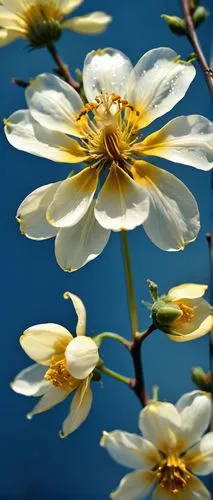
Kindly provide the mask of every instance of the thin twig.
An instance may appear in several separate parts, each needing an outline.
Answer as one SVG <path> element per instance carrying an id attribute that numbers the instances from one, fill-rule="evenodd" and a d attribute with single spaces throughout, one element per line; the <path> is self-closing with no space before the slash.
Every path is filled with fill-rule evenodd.
<path id="1" fill-rule="evenodd" d="M 57 66 L 60 71 L 61 74 L 64 78 L 66 82 L 74 88 L 74 89 L 79 90 L 80 86 L 80 85 L 71 75 L 67 67 L 62 60 L 53 44 L 49 44 L 47 47 Z"/>
<path id="2" fill-rule="evenodd" d="M 20 79 L 14 78 L 11 79 L 11 80 L 13 84 L 14 84 L 22 88 L 27 88 L 30 84 L 30 82 L 29 81 L 25 81 Z"/>
<path id="3" fill-rule="evenodd" d="M 130 387 L 132 388 L 142 405 L 145 406 L 149 402 L 149 398 L 145 388 L 145 382 L 144 378 L 143 367 L 141 357 L 141 347 L 144 340 L 156 329 L 154 325 L 151 325 L 143 334 L 139 334 L 135 336 L 129 348 L 133 361 L 135 374 L 135 379 L 131 381 Z"/>
<path id="4" fill-rule="evenodd" d="M 128 243 L 127 231 L 123 230 L 121 232 L 121 238 L 123 258 L 124 268 L 126 281 L 127 293 L 128 302 L 130 318 L 132 331 L 132 337 L 134 338 L 138 330 L 138 326 L 137 313 L 135 296 L 133 280 L 132 272 L 131 267 L 131 262 L 129 250 Z"/>
<path id="5" fill-rule="evenodd" d="M 213 72 L 208 64 L 204 54 L 199 40 L 196 31 L 193 21 L 192 16 L 190 11 L 189 0 L 181 0 L 181 3 L 184 14 L 184 18 L 186 23 L 187 31 L 187 36 L 197 56 L 200 65 L 203 72 L 212 97 L 213 99 Z"/>

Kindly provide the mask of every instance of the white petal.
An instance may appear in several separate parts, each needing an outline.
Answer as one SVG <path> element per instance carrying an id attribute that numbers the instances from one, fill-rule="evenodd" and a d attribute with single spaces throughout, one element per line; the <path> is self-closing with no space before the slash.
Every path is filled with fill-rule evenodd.
<path id="1" fill-rule="evenodd" d="M 140 413 L 139 420 L 139 427 L 145 438 L 155 444 L 158 449 L 166 453 L 172 448 L 176 448 L 177 440 L 177 436 L 179 435 L 181 419 L 179 414 L 175 406 L 169 403 L 163 403 L 160 402 L 156 403 L 151 403 L 146 406 Z"/>
<path id="2" fill-rule="evenodd" d="M 213 319 L 212 308 L 206 300 L 201 298 L 199 299 L 184 299 L 184 305 L 191 308 L 193 312 L 193 317 L 191 321 L 185 321 L 181 318 L 173 323 L 172 323 L 170 327 L 171 335 L 167 335 L 174 341 L 181 342 L 193 340 L 203 336 L 210 332 L 213 326 Z"/>
<path id="3" fill-rule="evenodd" d="M 109 433 L 105 431 L 101 440 L 101 444 L 108 452 L 113 459 L 121 465 L 129 468 L 138 469 L 148 468 L 152 469 L 161 459 L 160 455 L 154 445 L 140 436 L 117 430 Z"/>
<path id="4" fill-rule="evenodd" d="M 146 498 L 153 486 L 155 482 L 156 478 L 156 474 L 148 470 L 143 471 L 137 471 L 126 475 L 121 481 L 117 490 L 113 492 L 110 496 L 112 499 L 121 500 L 139 500 L 143 498 Z"/>
<path id="5" fill-rule="evenodd" d="M 84 151 L 80 146 L 76 140 L 70 138 L 64 134 L 59 132 L 55 132 L 43 127 L 37 122 L 33 118 L 28 110 L 21 110 L 12 114 L 5 122 L 5 133 L 9 143 L 17 149 L 42 157 L 49 159 L 56 162 L 69 163 L 76 163 L 84 161 L 86 158 Z"/>
<path id="6" fill-rule="evenodd" d="M 171 251 L 184 249 L 187 244 L 196 238 L 200 228 L 199 215 L 198 207 L 195 199 L 192 194 L 180 180 L 170 173 L 146 162 L 140 161 L 135 163 L 132 169 L 134 179 L 146 190 L 149 197 L 150 205 L 149 215 L 147 219 L 144 223 L 144 230 L 154 244 L 163 250 Z"/>
<path id="7" fill-rule="evenodd" d="M 208 475 L 213 473 L 213 432 L 209 432 L 202 438 L 200 442 L 189 450 L 185 456 L 184 459 L 187 465 L 187 468 L 194 473 L 200 475 Z"/>
<path id="8" fill-rule="evenodd" d="M 128 230 L 133 229 L 144 222 L 148 215 L 149 207 L 149 201 L 146 191 L 141 187 L 127 174 L 119 167 L 113 164 L 103 187 L 99 193 L 95 209 L 95 217 L 102 226 L 113 231 L 119 231 L 123 229 Z"/>
<path id="9" fill-rule="evenodd" d="M 75 378 L 79 380 L 84 379 L 90 375 L 94 369 L 97 364 L 99 360 L 98 348 L 96 344 L 91 338 L 83 336 L 78 336 L 71 341 L 68 345 L 65 352 L 66 366 L 71 375 Z"/>
<path id="10" fill-rule="evenodd" d="M 202 170 L 210 170 L 213 166 L 213 123 L 204 117 L 199 115 L 190 115 L 188 116 L 181 116 L 170 121 L 161 129 L 147 137 L 141 144 L 140 152 L 142 154 L 161 157 L 180 164 L 189 165 Z"/>
<path id="11" fill-rule="evenodd" d="M 22 37 L 20 33 L 20 32 L 13 30 L 8 30 L 0 28 L 0 47 L 2 47 L 14 41 L 19 38 L 23 38 Z"/>
<path id="12" fill-rule="evenodd" d="M 63 425 L 61 433 L 61 437 L 66 437 L 73 432 L 84 422 L 88 415 L 90 411 L 92 403 L 92 393 L 88 379 L 86 379 L 77 390 L 74 396 L 71 404 L 70 411 L 67 417 L 63 423 Z"/>
<path id="13" fill-rule="evenodd" d="M 167 295 L 172 300 L 177 300 L 187 298 L 191 299 L 198 298 L 202 297 L 205 293 L 208 288 L 208 285 L 204 285 L 191 283 L 185 283 L 170 289 Z"/>
<path id="14" fill-rule="evenodd" d="M 20 342 L 23 349 L 29 357 L 40 364 L 48 366 L 53 355 L 63 354 L 68 344 L 72 340 L 72 336 L 67 329 L 57 324 L 48 323 L 46 324 L 41 324 L 33 326 L 24 331 L 23 335 L 20 338 Z"/>
<path id="15" fill-rule="evenodd" d="M 78 93 L 67 83 L 60 78 L 51 74 L 45 73 L 38 76 L 27 88 L 25 92 L 27 103 L 33 118 L 43 126 L 48 128 L 48 129 L 69 134 L 76 136 L 80 136 L 81 134 L 76 118 L 84 105 L 82 100 Z"/>
<path id="16" fill-rule="evenodd" d="M 183 434 L 188 447 L 199 441 L 201 436 L 205 432 L 209 425 L 211 417 L 212 411 L 212 404 L 210 395 L 207 395 L 207 393 L 202 393 L 202 391 L 193 391 L 192 393 L 188 393 L 177 402 L 177 408 L 179 412 L 181 420 L 181 430 Z"/>
<path id="17" fill-rule="evenodd" d="M 90 52 L 85 59 L 83 71 L 83 78 L 84 88 L 88 101 L 94 101 L 97 95 L 104 92 L 115 93 L 124 96 L 126 82 L 132 68 L 132 64 L 125 54 L 117 50 L 110 48 Z"/>
<path id="18" fill-rule="evenodd" d="M 57 261 L 61 268 L 66 271 L 75 271 L 97 257 L 104 249 L 110 237 L 110 231 L 102 227 L 98 222 L 94 216 L 94 209 L 95 201 L 93 200 L 88 210 L 81 220 L 74 226 L 69 228 L 63 228 L 59 231 L 55 241 L 55 252 Z"/>
<path id="19" fill-rule="evenodd" d="M 70 391 L 58 387 L 52 386 L 51 387 L 42 397 L 30 413 L 28 413 L 27 418 L 30 419 L 35 415 L 41 413 L 50 409 L 64 400 L 68 395 Z"/>
<path id="20" fill-rule="evenodd" d="M 127 89 L 127 97 L 130 103 L 135 106 L 141 113 L 141 117 L 139 121 L 138 128 L 145 127 L 157 118 L 163 115 L 173 108 L 184 96 L 189 86 L 195 75 L 195 69 L 193 65 L 185 62 L 177 60 L 177 53 L 169 48 L 162 47 L 148 51 L 137 63 L 130 76 Z"/>
<path id="21" fill-rule="evenodd" d="M 41 240 L 50 238 L 56 235 L 58 231 L 58 229 L 52 226 L 47 222 L 46 215 L 47 208 L 51 202 L 56 191 L 61 183 L 62 182 L 58 182 L 46 185 L 39 188 L 30 193 L 23 201 L 19 207 L 17 213 L 17 219 L 20 224 L 20 232 L 29 238 L 37 240 Z"/>
<path id="22" fill-rule="evenodd" d="M 77 224 L 87 211 L 91 203 L 98 184 L 98 174 L 97 170 L 90 167 L 87 167 L 79 173 L 69 178 L 62 182 L 54 197 L 52 202 L 49 206 L 47 212 L 47 219 L 49 223 L 57 227 L 68 227 Z"/>
<path id="23" fill-rule="evenodd" d="M 86 310 L 84 305 L 81 299 L 77 296 L 69 292 L 65 292 L 64 294 L 64 298 L 67 299 L 71 299 L 72 302 L 76 312 L 78 319 L 76 329 L 76 334 L 79 335 L 85 335 L 86 325 Z"/>
<path id="24" fill-rule="evenodd" d="M 34 364 L 22 370 L 15 378 L 11 383 L 10 386 L 15 392 L 27 396 L 40 396 L 44 394 L 51 386 L 50 382 L 46 381 L 44 378 L 47 368 L 38 364 Z"/>
<path id="25" fill-rule="evenodd" d="M 83 3 L 83 0 L 58 0 L 59 7 L 62 12 L 67 15 L 68 14 L 70 13 L 78 7 Z"/>
<path id="26" fill-rule="evenodd" d="M 163 488 L 159 485 L 155 490 L 152 496 L 152 500 L 206 500 L 210 500 L 211 496 L 209 492 L 204 485 L 197 477 L 191 476 L 190 481 L 188 479 L 187 487 L 181 491 L 174 495 L 173 493 L 168 492 Z"/>
<path id="27" fill-rule="evenodd" d="M 97 34 L 105 31 L 108 25 L 112 21 L 112 17 L 105 13 L 106 12 L 98 11 L 92 13 L 88 15 L 80 16 L 69 19 L 61 24 L 63 28 L 69 28 L 78 33 L 87 34 Z"/>

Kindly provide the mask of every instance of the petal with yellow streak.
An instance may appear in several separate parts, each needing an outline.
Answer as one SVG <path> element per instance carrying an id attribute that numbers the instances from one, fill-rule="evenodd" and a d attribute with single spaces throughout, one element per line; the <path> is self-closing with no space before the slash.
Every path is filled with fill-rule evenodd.
<path id="1" fill-rule="evenodd" d="M 68 291 L 64 293 L 64 298 L 66 299 L 70 299 L 72 302 L 76 312 L 78 320 L 77 322 L 76 331 L 77 336 L 85 335 L 86 331 L 86 310 L 84 305 L 82 301 L 78 296 Z"/>
<path id="2" fill-rule="evenodd" d="M 6 136 L 10 144 L 19 150 L 57 162 L 68 163 L 78 163 L 87 159 L 87 156 L 84 150 L 77 141 L 67 136 L 63 133 L 50 130 L 36 122 L 28 110 L 19 110 L 11 115 L 8 119 L 5 120 L 5 126 L 4 128 Z"/>
<path id="3" fill-rule="evenodd" d="M 184 321 L 184 314 L 180 319 L 175 321 L 170 327 L 170 332 L 168 335 L 169 338 L 177 342 L 184 342 L 196 339 L 205 335 L 210 332 L 213 326 L 213 319 L 212 308 L 207 301 L 201 298 L 196 299 L 184 299 L 184 304 L 192 310 L 193 317 L 192 320 Z"/>
<path id="4" fill-rule="evenodd" d="M 115 164 L 112 164 L 107 178 L 98 196 L 95 208 L 95 216 L 101 226 L 114 231 L 127 230 L 133 229 L 144 222 L 148 216 L 149 210 L 149 202 L 146 190 L 141 187 L 123 170 Z"/>
<path id="5" fill-rule="evenodd" d="M 97 188 L 99 175 L 97 170 L 91 167 L 87 167 L 79 173 L 63 181 L 56 192 L 52 202 L 47 209 L 47 219 L 50 224 L 57 227 L 68 227 L 73 226 L 78 223 L 88 210 L 93 199 L 94 194 Z"/>
<path id="6" fill-rule="evenodd" d="M 195 199 L 192 194 L 180 180 L 170 173 L 144 161 L 137 161 L 132 168 L 133 177 L 148 193 L 150 206 L 148 218 L 144 223 L 144 230 L 154 244 L 163 250 L 170 251 L 176 251 L 183 250 L 185 246 L 196 238 L 200 228 L 199 213 L 198 207 Z"/>
<path id="7" fill-rule="evenodd" d="M 88 415 L 90 411 L 92 403 L 92 392 L 90 386 L 90 377 L 83 381 L 81 385 L 78 388 L 74 396 L 71 404 L 70 411 L 67 417 L 63 423 L 62 430 L 60 436 L 64 438 L 68 436 L 69 434 L 73 432 L 84 422 Z"/>
<path id="8" fill-rule="evenodd" d="M 111 492 L 110 498 L 114 500 L 139 500 L 147 497 L 154 485 L 156 481 L 156 473 L 149 470 L 143 470 L 132 472 L 123 477 L 117 489 L 112 494 Z"/>

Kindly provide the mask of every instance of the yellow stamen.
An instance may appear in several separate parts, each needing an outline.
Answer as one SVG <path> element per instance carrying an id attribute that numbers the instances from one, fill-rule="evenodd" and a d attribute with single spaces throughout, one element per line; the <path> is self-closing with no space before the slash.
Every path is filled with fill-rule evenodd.
<path id="1" fill-rule="evenodd" d="M 186 468 L 184 460 L 180 458 L 175 455 L 170 455 L 164 459 L 163 459 L 161 463 L 157 469 L 157 478 L 158 476 L 160 486 L 166 490 L 166 491 L 171 493 L 176 494 L 186 488 L 188 482 L 190 478 L 190 475 Z"/>
<path id="2" fill-rule="evenodd" d="M 175 301 L 175 302 L 181 310 L 182 314 L 182 316 L 176 321 L 183 323 L 187 322 L 191 322 L 194 318 L 194 308 L 191 307 L 180 301 Z"/>
<path id="3" fill-rule="evenodd" d="M 116 162 L 120 167 L 128 169 L 133 159 L 133 146 L 137 140 L 132 125 L 133 119 L 129 120 L 130 115 L 134 115 L 134 121 L 137 122 L 139 113 L 127 100 L 123 99 L 118 95 L 113 93 L 104 92 L 96 97 L 95 102 L 86 104 L 82 109 L 76 119 L 79 124 L 83 137 L 82 142 L 87 155 L 91 162 L 97 166 L 104 166 L 110 162 Z M 128 116 L 124 111 L 128 110 Z"/>
<path id="4" fill-rule="evenodd" d="M 51 358 L 51 360 L 50 367 L 45 374 L 44 378 L 52 383 L 54 386 L 66 389 L 73 389 L 79 385 L 80 381 L 76 379 L 74 379 L 68 371 L 66 367 L 66 363 L 65 356 L 63 355 L 56 355 Z"/>

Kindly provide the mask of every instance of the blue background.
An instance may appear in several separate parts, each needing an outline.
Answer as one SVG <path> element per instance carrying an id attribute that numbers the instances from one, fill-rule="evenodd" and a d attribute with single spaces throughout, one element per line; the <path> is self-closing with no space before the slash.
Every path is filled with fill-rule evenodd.
<path id="1" fill-rule="evenodd" d="M 34 418 L 31 422 L 26 420 L 25 415 L 36 401 L 16 394 L 9 389 L 9 381 L 30 362 L 19 346 L 19 335 L 27 327 L 36 323 L 53 322 L 61 324 L 74 332 L 76 319 L 71 303 L 63 300 L 63 291 L 70 290 L 82 297 L 88 312 L 87 331 L 89 335 L 105 331 L 114 331 L 128 337 L 130 332 L 120 248 L 119 234 L 112 234 L 110 242 L 101 256 L 78 272 L 70 275 L 62 272 L 54 260 L 53 241 L 35 243 L 21 236 L 15 218 L 16 209 L 25 196 L 38 186 L 64 178 L 71 168 L 15 151 L 7 142 L 1 130 L 1 275 L 1 397 L 2 407 L 0 415 L 1 475 L 0 499 L 35 500 L 57 499 L 106 500 L 126 470 L 115 463 L 99 445 L 102 430 L 112 430 L 116 428 L 137 432 L 137 420 L 140 407 L 135 397 L 125 385 L 104 376 L 102 384 L 94 384 L 94 403 L 89 417 L 84 425 L 67 440 L 59 440 L 58 431 L 69 406 L 69 400 L 47 413 Z M 58 44 L 59 51 L 71 68 L 81 67 L 86 53 L 92 49 L 107 46 L 118 48 L 128 54 L 134 63 L 149 49 L 159 46 L 169 46 L 185 57 L 192 51 L 186 39 L 173 36 L 160 18 L 161 13 L 177 14 L 179 10 L 178 1 L 165 0 L 141 1 L 88 0 L 78 9 L 77 14 L 102 9 L 113 15 L 114 20 L 106 33 L 99 36 L 81 36 L 67 30 Z M 189 167 L 158 161 L 158 165 L 167 168 L 185 182 L 194 194 L 200 207 L 202 227 L 198 240 L 180 253 L 166 253 L 156 248 L 148 239 L 141 228 L 129 234 L 141 329 L 148 326 L 148 315 L 140 302 L 149 298 L 146 282 L 147 278 L 155 280 L 164 294 L 171 286 L 184 282 L 209 283 L 208 253 L 205 234 L 211 225 L 210 174 Z M 190 343 L 178 344 L 169 341 L 163 333 L 157 332 L 144 344 L 143 357 L 145 374 L 148 391 L 156 382 L 160 387 L 160 398 L 175 401 L 184 392 L 194 389 L 190 379 L 191 366 L 201 365 L 208 369 L 208 337 Z M 44 50 L 28 52 L 24 42 L 19 41 L 1 49 L 1 73 L 0 106 L 2 119 L 15 110 L 25 107 L 24 92 L 11 84 L 10 79 L 14 76 L 27 79 L 45 71 L 52 71 L 53 64 L 48 53 Z M 197 76 L 186 96 L 170 114 L 157 122 L 157 128 L 176 115 L 196 113 L 211 117 L 210 99 L 201 72 L 197 67 Z M 132 366 L 127 352 L 118 344 L 106 340 L 104 347 L 104 358 L 107 365 L 127 375 L 132 376 Z M 209 57 L 211 42 L 211 18 L 198 30 L 205 50 Z M 210 8 L 212 2 L 206 0 L 205 5 Z"/>

